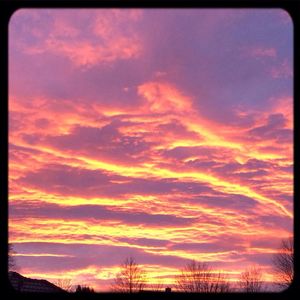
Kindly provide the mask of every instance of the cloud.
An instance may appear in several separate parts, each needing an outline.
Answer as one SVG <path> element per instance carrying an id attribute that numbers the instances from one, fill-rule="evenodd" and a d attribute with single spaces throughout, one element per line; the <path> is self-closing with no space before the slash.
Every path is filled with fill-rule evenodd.
<path id="1" fill-rule="evenodd" d="M 167 83 L 153 82 L 149 82 L 143 84 L 138 87 L 138 94 L 144 97 L 148 101 L 151 111 L 154 112 L 165 113 L 163 112 L 173 111 L 182 113 L 191 110 L 191 100 L 187 96 L 183 95 L 175 88 Z"/>
<path id="2" fill-rule="evenodd" d="M 250 136 L 255 139 L 270 139 L 274 140 L 279 143 L 288 143 L 292 141 L 293 133 L 292 129 L 284 128 L 286 124 L 287 121 L 283 114 L 270 114 L 265 125 L 257 127 L 254 128 L 249 131 Z"/>
<path id="3" fill-rule="evenodd" d="M 293 77 L 293 70 L 291 64 L 286 60 L 285 60 L 276 66 L 272 67 L 270 71 L 272 78 L 276 79 L 281 78 L 289 78 Z"/>
<path id="4" fill-rule="evenodd" d="M 260 216 L 255 218 L 255 222 L 259 222 L 262 226 L 264 223 L 264 226 L 269 227 L 271 227 L 281 229 L 287 231 L 287 232 L 292 231 L 292 227 L 293 227 L 292 221 L 282 216 L 271 215 L 269 216 Z"/>
<path id="5" fill-rule="evenodd" d="M 203 146 L 199 147 L 195 146 L 179 146 L 171 149 L 163 150 L 162 153 L 163 156 L 170 157 L 180 160 L 185 159 L 189 157 L 193 157 L 198 156 L 207 160 L 214 159 L 218 153 L 218 149 L 214 147 Z"/>
<path id="6" fill-rule="evenodd" d="M 66 167 L 62 165 L 49 165 L 41 170 L 36 171 L 38 172 L 27 173 L 25 177 L 19 180 L 25 184 L 29 184 L 40 188 L 50 192 L 61 192 L 64 194 L 74 194 L 76 191 L 84 193 L 97 186 L 99 190 L 103 186 L 107 185 L 110 181 L 110 176 L 100 171 L 94 171 L 76 168 Z"/>
<path id="7" fill-rule="evenodd" d="M 241 251 L 245 248 L 243 247 L 231 244 L 224 244 L 221 242 L 209 243 L 205 243 L 197 242 L 195 243 L 178 243 L 172 246 L 171 249 L 191 251 L 211 252 L 212 253 L 216 252 L 231 251 L 235 250 L 236 251 L 240 250 Z"/>
<path id="8" fill-rule="evenodd" d="M 57 136 L 49 136 L 42 142 L 56 148 L 74 152 L 77 151 L 97 158 L 98 157 L 106 159 L 110 161 L 122 162 L 124 164 L 128 164 L 139 161 L 144 160 L 146 154 L 151 147 L 152 143 L 144 141 L 142 137 L 137 137 L 123 134 L 120 132 L 120 128 L 127 126 L 134 129 L 135 123 L 125 122 L 116 120 L 99 128 L 97 127 L 93 127 L 75 126 L 69 134 Z"/>
<path id="9" fill-rule="evenodd" d="M 93 265 L 101 265 L 102 267 L 115 266 L 119 266 L 124 261 L 124 257 L 131 255 L 141 264 L 152 264 L 156 265 L 162 263 L 166 266 L 179 267 L 189 260 L 173 256 L 164 256 L 147 253 L 139 249 L 135 249 L 130 247 L 124 247 L 100 245 L 90 245 L 77 243 L 71 244 L 47 243 L 18 243 L 15 245 L 17 253 L 21 251 L 32 253 L 36 253 L 36 249 L 38 248 L 41 254 L 44 251 L 52 253 L 72 255 L 74 257 L 35 257 L 25 256 L 16 258 L 23 267 L 32 271 L 39 271 L 43 272 L 47 271 L 47 266 L 49 272 L 66 270 L 64 271 L 74 270 Z"/>
<path id="10" fill-rule="evenodd" d="M 244 167 L 251 170 L 255 170 L 268 169 L 274 166 L 271 162 L 267 161 L 264 161 L 256 159 L 249 159 L 244 165 Z"/>
<path id="11" fill-rule="evenodd" d="M 138 37 L 130 30 L 125 33 L 122 27 L 129 24 L 138 22 L 139 18 L 139 13 L 127 13 L 122 10 L 98 10 L 91 11 L 85 10 L 84 14 L 73 11 L 73 16 L 58 10 L 46 10 L 40 17 L 34 9 L 26 14 L 23 12 L 17 14 L 18 18 L 14 15 L 13 24 L 26 32 L 27 40 L 23 38 L 23 43 L 18 44 L 25 54 L 34 55 L 38 55 L 46 53 L 62 56 L 68 59 L 77 67 L 90 67 L 98 64 L 109 63 L 119 60 L 135 58 L 140 55 L 141 49 L 141 44 Z M 44 17 L 46 17 L 42 30 L 31 26 L 25 29 L 25 17 L 32 26 Z M 91 27 L 92 34 L 87 36 L 82 29 L 87 26 Z M 13 31 L 13 35 L 18 35 L 18 31 Z M 34 43 L 27 38 L 34 39 Z"/>
<path id="12" fill-rule="evenodd" d="M 165 247 L 169 244 L 169 240 L 159 239 L 141 238 L 131 238 L 133 239 L 127 238 L 119 238 L 120 241 L 125 242 L 132 244 L 144 246 L 157 247 Z"/>
<path id="13" fill-rule="evenodd" d="M 117 221 L 128 225 L 132 224 L 136 225 L 142 224 L 142 225 L 158 227 L 167 226 L 175 227 L 178 226 L 184 226 L 192 224 L 197 219 L 193 218 L 184 218 L 171 215 L 157 214 L 152 214 L 141 212 L 123 211 L 116 208 L 112 209 L 99 205 L 89 205 L 67 206 L 52 204 L 41 204 L 37 207 L 32 207 L 32 205 L 22 205 L 18 204 L 18 206 L 10 205 L 10 211 L 11 217 L 42 218 L 51 219 L 76 220 L 82 220 L 95 222 L 96 221 L 110 220 Z"/>
<path id="14" fill-rule="evenodd" d="M 196 196 L 189 199 L 188 201 L 195 202 L 208 207 L 212 207 L 221 208 L 225 209 L 228 208 L 234 211 L 238 211 L 242 210 L 246 212 L 248 212 L 248 214 L 252 213 L 256 209 L 257 203 L 255 200 L 250 198 L 243 195 L 228 195 L 220 193 L 218 196 L 216 192 L 215 194 L 217 195 L 211 196 Z"/>
<path id="15" fill-rule="evenodd" d="M 244 50 L 250 56 L 252 56 L 256 58 L 275 58 L 277 57 L 277 53 L 275 48 L 259 47 L 252 47 Z"/>
<path id="16" fill-rule="evenodd" d="M 281 238 L 272 237 L 274 238 L 270 239 L 262 238 L 251 241 L 251 247 L 256 248 L 271 248 L 275 249 L 280 247 L 281 242 Z"/>
<path id="17" fill-rule="evenodd" d="M 118 59 L 127 59 L 134 58 L 139 54 L 140 49 L 136 41 L 128 40 L 124 39 L 120 39 L 112 42 L 104 47 L 100 45 L 95 45 L 90 42 L 85 41 L 69 43 L 65 43 L 64 41 L 50 40 L 46 41 L 45 49 L 28 49 L 26 53 L 33 54 L 39 54 L 47 51 L 62 55 L 68 58 L 78 67 L 83 66 L 92 66 L 96 64 L 103 63 L 107 63 L 112 62 Z"/>
<path id="18" fill-rule="evenodd" d="M 117 175 L 113 175 L 103 171 L 97 170 L 90 170 L 72 167 L 67 167 L 63 165 L 48 165 L 34 172 L 29 172 L 23 177 L 18 180 L 20 185 L 28 185 L 50 193 L 57 193 L 63 195 L 75 195 L 89 197 L 110 196 L 135 195 L 133 194 L 150 195 L 162 195 L 175 192 L 174 191 L 186 193 L 197 193 L 212 190 L 205 184 L 196 183 L 187 181 L 182 182 L 175 179 L 153 179 L 133 178 Z"/>
<path id="19" fill-rule="evenodd" d="M 171 120 L 171 121 L 164 124 L 160 124 L 156 127 L 158 132 L 163 133 L 161 134 L 167 135 L 175 139 L 194 139 L 201 140 L 201 137 L 196 132 L 189 130 L 188 129 L 185 125 L 180 122 L 180 120 L 174 119 Z"/>

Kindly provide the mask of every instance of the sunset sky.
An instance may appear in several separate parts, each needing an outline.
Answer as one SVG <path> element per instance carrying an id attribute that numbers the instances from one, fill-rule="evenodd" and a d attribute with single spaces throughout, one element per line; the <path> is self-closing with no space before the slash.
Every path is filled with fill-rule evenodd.
<path id="1" fill-rule="evenodd" d="M 262 267 L 265 281 L 272 281 L 272 255 L 277 251 L 281 240 L 293 234 L 293 28 L 291 19 L 284 10 L 190 9 L 73 9 L 21 9 L 12 16 L 9 27 L 9 240 L 14 246 L 18 271 L 24 276 L 52 281 L 61 278 L 70 278 L 74 284 L 88 284 L 98 291 L 106 291 L 124 259 L 132 255 L 148 274 L 149 281 L 171 284 L 181 268 L 192 259 L 208 263 L 217 271 L 224 271 L 233 282 L 245 268 L 255 265 Z"/>

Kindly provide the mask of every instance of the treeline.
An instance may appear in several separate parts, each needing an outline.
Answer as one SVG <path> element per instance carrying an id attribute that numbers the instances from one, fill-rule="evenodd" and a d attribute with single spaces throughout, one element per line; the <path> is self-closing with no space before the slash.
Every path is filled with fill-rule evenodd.
<path id="1" fill-rule="evenodd" d="M 267 287 L 263 280 L 263 272 L 260 267 L 252 266 L 241 273 L 237 281 L 232 283 L 224 272 L 217 272 L 213 270 L 211 266 L 207 263 L 193 260 L 189 262 L 180 270 L 179 275 L 175 276 L 172 286 L 166 285 L 161 282 L 156 284 L 151 283 L 148 279 L 145 271 L 142 266 L 137 263 L 134 257 L 127 257 L 120 266 L 120 269 L 113 280 L 111 287 L 111 292 L 132 293 L 147 291 L 162 292 L 167 291 L 202 293 L 225 293 L 238 291 L 248 293 L 254 293 L 267 291 Z M 273 257 L 274 283 L 281 289 L 287 288 L 291 283 L 293 279 L 294 269 L 294 253 L 293 238 L 283 240 L 277 253 Z M 54 284 L 69 292 L 82 293 L 95 293 L 92 287 L 81 285 L 73 286 L 71 279 L 61 279 L 54 282 Z M 10 258 L 10 265 L 14 265 L 12 258 Z"/>

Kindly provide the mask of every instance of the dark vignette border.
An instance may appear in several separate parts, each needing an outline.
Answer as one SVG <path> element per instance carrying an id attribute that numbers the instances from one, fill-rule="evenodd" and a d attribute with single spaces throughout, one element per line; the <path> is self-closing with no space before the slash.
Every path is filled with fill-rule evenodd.
<path id="1" fill-rule="evenodd" d="M 0 166 L 0 243 L 0 272 L 1 294 L 13 299 L 40 299 L 40 297 L 52 299 L 108 299 L 116 297 L 120 299 L 181 299 L 185 298 L 196 299 L 222 298 L 235 299 L 245 298 L 250 299 L 262 298 L 267 299 L 293 299 L 293 295 L 300 294 L 299 257 L 299 250 L 300 246 L 298 221 L 299 222 L 300 206 L 297 197 L 299 194 L 299 187 L 297 186 L 298 162 L 296 154 L 300 152 L 297 143 L 297 136 L 299 136 L 296 113 L 299 107 L 300 93 L 297 84 L 299 77 L 299 59 L 295 54 L 299 51 L 300 29 L 300 1 L 296 0 L 191 0 L 182 1 L 154 0 L 72 0 L 0 0 L 0 39 L 1 43 L 0 54 L 0 76 L 1 74 L 0 101 L 1 106 L 0 113 L 0 149 L 1 153 Z M 113 7 L 136 8 L 244 8 L 281 8 L 287 11 L 293 20 L 294 54 L 294 78 L 293 82 L 294 90 L 294 207 L 294 239 L 295 251 L 294 280 L 288 289 L 279 293 L 257 293 L 253 294 L 239 293 L 214 294 L 180 293 L 154 293 L 148 292 L 137 294 L 99 293 L 83 295 L 71 294 L 61 294 L 19 293 L 12 289 L 8 279 L 8 158 L 8 30 L 10 18 L 15 11 L 21 8 L 105 8 L 109 8 Z"/>

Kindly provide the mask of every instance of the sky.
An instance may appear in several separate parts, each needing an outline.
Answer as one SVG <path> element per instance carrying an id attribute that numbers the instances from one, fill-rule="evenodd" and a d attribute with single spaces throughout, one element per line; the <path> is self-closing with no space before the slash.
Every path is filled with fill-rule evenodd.
<path id="1" fill-rule="evenodd" d="M 293 235 L 293 25 L 288 13 L 278 9 L 20 9 L 12 17 L 9 24 L 9 242 L 13 244 L 18 271 L 24 276 L 54 281 L 60 278 L 71 278 L 73 284 L 86 284 L 98 291 L 109 291 L 112 281 L 126 257 L 133 256 L 146 272 L 150 282 L 172 285 L 176 274 L 192 259 L 207 263 L 216 271 L 223 271 L 232 282 L 248 267 L 255 266 L 262 268 L 265 281 L 273 281 L 272 257 L 278 250 L 281 240 Z"/>

